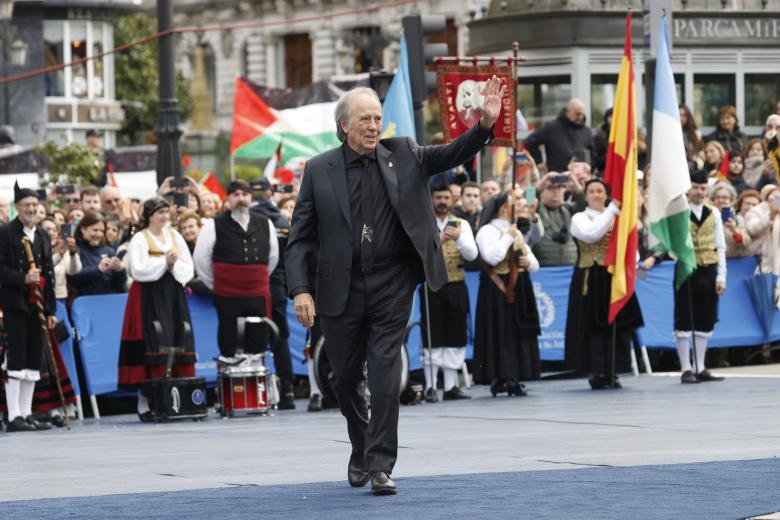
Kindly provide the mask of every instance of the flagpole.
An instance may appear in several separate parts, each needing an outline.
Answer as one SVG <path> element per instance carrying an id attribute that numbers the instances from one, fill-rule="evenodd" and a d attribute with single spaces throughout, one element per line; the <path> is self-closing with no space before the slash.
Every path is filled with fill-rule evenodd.
<path id="1" fill-rule="evenodd" d="M 510 272 L 505 295 L 507 304 L 511 304 L 515 303 L 515 291 L 517 283 L 519 267 L 515 247 L 514 240 L 509 249 L 510 267 Z M 517 149 L 517 134 L 516 127 L 511 139 L 512 145 L 512 154 L 511 161 L 512 181 L 509 199 L 511 206 L 511 224 L 515 224 L 517 218 L 515 209 L 517 182 L 517 163 L 516 159 Z M 518 101 L 517 90 L 517 58 L 519 51 L 519 41 L 513 41 L 512 46 L 513 55 L 511 85 L 514 102 L 516 107 Z M 525 254 L 522 250 L 520 254 Z"/>

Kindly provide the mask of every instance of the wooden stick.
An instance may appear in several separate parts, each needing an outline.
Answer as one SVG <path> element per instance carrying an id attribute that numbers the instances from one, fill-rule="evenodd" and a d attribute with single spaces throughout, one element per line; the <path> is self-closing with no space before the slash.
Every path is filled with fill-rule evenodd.
<path id="1" fill-rule="evenodd" d="M 63 391 L 59 372 L 57 367 L 51 342 L 51 338 L 46 317 L 44 312 L 43 297 L 41 293 L 39 284 L 35 284 L 34 288 L 35 304 L 39 321 L 45 340 L 45 342 L 59 397 L 61 406 L 63 410 L 65 423 L 69 431 L 71 426 Z M 22 239 L 22 243 L 28 262 L 30 269 L 37 269 L 33 255 L 30 241 L 25 235 Z"/>

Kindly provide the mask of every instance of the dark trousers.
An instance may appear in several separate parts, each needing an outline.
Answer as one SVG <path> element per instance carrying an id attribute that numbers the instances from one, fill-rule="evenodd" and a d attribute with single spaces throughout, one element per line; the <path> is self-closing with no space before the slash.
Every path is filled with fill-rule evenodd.
<path id="1" fill-rule="evenodd" d="M 370 275 L 353 271 L 345 309 L 340 316 L 320 316 L 327 354 L 333 371 L 332 383 L 335 389 L 341 411 L 347 421 L 348 432 L 352 447 L 352 462 L 364 462 L 367 471 L 392 471 L 397 457 L 398 439 L 399 393 L 401 373 L 401 346 L 403 335 L 411 310 L 413 294 L 416 284 L 411 268 L 405 263 L 399 263 Z M 371 395 L 371 416 L 369 421 L 367 405 L 358 387 L 363 378 L 363 366 L 366 361 L 368 368 L 368 383 Z"/>
<path id="2" fill-rule="evenodd" d="M 44 339 L 37 313 L 15 310 L 6 310 L 4 314 L 4 325 L 7 337 L 7 350 L 6 354 L 7 364 L 7 370 L 11 371 L 32 370 L 41 370 L 43 357 Z"/>
<path id="3" fill-rule="evenodd" d="M 279 337 L 274 340 L 272 344 L 272 350 L 276 372 L 281 381 L 283 387 L 294 384 L 293 376 L 292 359 L 288 342 L 289 334 L 289 328 L 287 318 L 287 309 L 288 299 L 286 287 L 272 283 L 270 287 L 272 300 L 272 319 L 279 330 Z"/>
<path id="4" fill-rule="evenodd" d="M 257 353 L 266 352 L 268 345 L 268 338 L 267 325 L 246 324 L 243 341 L 238 336 L 238 329 L 237 318 L 242 317 L 266 317 L 266 306 L 264 297 L 250 298 L 232 298 L 214 296 L 214 304 L 218 319 L 218 326 L 217 337 L 220 354 L 229 357 L 234 356 L 237 348 L 243 348 L 246 353 Z"/>

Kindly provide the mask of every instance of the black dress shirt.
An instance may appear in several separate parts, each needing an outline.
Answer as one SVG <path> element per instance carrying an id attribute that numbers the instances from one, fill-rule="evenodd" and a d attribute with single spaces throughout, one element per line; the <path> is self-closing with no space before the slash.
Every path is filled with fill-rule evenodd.
<path id="1" fill-rule="evenodd" d="M 345 143 L 343 147 L 347 182 L 351 210 L 352 232 L 352 253 L 353 265 L 361 264 L 361 239 L 363 228 L 363 223 L 361 215 L 361 181 L 367 176 L 371 176 L 374 189 L 373 198 L 373 205 L 374 227 L 372 235 L 372 240 L 375 251 L 375 260 L 374 265 L 380 268 L 385 265 L 394 263 L 403 259 L 411 249 L 411 244 L 394 209 L 391 204 L 384 181 L 379 170 L 375 150 L 364 156 L 357 153 Z"/>

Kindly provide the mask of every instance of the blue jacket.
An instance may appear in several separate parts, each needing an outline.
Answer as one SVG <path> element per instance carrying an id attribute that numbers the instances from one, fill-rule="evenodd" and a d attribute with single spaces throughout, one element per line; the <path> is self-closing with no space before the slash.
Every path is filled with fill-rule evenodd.
<path id="1" fill-rule="evenodd" d="M 78 250 L 82 265 L 82 270 L 74 275 L 68 275 L 68 280 L 78 292 L 80 296 L 123 292 L 127 276 L 125 270 L 117 272 L 112 269 L 100 273 L 98 266 L 103 255 L 110 257 L 116 256 L 115 249 L 107 245 L 94 247 L 83 241 L 78 241 Z"/>

